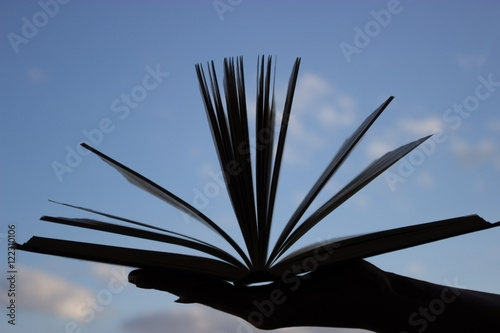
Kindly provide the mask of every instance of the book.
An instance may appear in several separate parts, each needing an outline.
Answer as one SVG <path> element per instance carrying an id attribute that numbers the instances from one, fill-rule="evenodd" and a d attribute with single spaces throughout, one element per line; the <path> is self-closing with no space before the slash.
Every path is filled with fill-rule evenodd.
<path id="1" fill-rule="evenodd" d="M 326 267 L 423 244 L 455 236 L 499 226 L 500 222 L 489 223 L 477 215 L 469 215 L 339 239 L 312 245 L 289 254 L 291 247 L 325 217 L 391 166 L 428 139 L 431 135 L 416 140 L 387 153 L 370 164 L 357 176 L 311 214 L 305 217 L 305 213 L 319 193 L 347 158 L 364 135 L 393 99 L 392 95 L 372 112 L 343 144 L 288 220 L 275 243 L 270 245 L 270 233 L 287 132 L 301 59 L 297 58 L 293 66 L 281 116 L 281 122 L 277 123 L 277 113 L 274 94 L 275 68 L 272 57 L 261 56 L 257 60 L 257 78 L 255 143 L 250 141 L 243 58 L 226 58 L 223 63 L 224 78 L 221 91 L 214 62 L 208 63 L 206 69 L 200 64 L 195 66 L 201 94 L 226 187 L 244 242 L 240 245 L 215 222 L 192 205 L 149 179 L 85 143 L 80 144 L 96 155 L 125 177 L 130 183 L 170 204 L 210 228 L 234 249 L 233 255 L 217 246 L 192 237 L 156 226 L 87 208 L 66 203 L 57 203 L 96 215 L 96 219 L 43 216 L 42 221 L 178 245 L 205 253 L 199 256 L 179 253 L 165 252 L 34 236 L 24 244 L 17 244 L 18 249 L 32 252 L 161 271 L 172 271 L 228 281 L 240 285 L 279 280 L 285 274 L 301 274 Z M 102 217 L 113 220 L 113 223 L 102 221 Z"/>

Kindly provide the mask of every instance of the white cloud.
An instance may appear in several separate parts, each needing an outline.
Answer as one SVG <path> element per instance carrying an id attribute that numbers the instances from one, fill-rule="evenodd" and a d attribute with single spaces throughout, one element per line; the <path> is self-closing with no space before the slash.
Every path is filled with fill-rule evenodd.
<path id="1" fill-rule="evenodd" d="M 485 139 L 474 144 L 465 141 L 457 138 L 453 138 L 451 147 L 454 154 L 457 159 L 461 162 L 465 164 L 474 164 L 483 162 L 488 159 L 494 158 L 498 158 L 496 151 L 496 144 L 491 140 Z"/>
<path id="2" fill-rule="evenodd" d="M 423 136 L 428 135 L 434 133 L 439 129 L 443 128 L 443 124 L 440 118 L 436 116 L 432 116 L 424 119 L 405 119 L 398 122 L 398 127 L 402 132 L 414 134 L 419 136 Z"/>
<path id="3" fill-rule="evenodd" d="M 350 96 L 335 89 L 329 82 L 318 75 L 310 73 L 307 73 L 299 78 L 293 104 L 294 111 L 292 113 L 299 113 L 306 112 L 315 116 L 319 123 L 326 126 L 337 125 L 350 125 L 354 120 L 354 112 L 356 105 L 355 100 Z"/>
<path id="4" fill-rule="evenodd" d="M 195 304 L 191 304 L 179 309 L 149 314 L 130 320 L 123 324 L 124 332 L 133 333 L 137 332 L 160 333 L 164 333 L 167 327 L 169 332 L 184 333 L 182 332 L 190 333 L 194 332 L 203 333 L 242 332 L 270 332 L 257 329 L 249 324 L 238 318 L 207 307 Z M 369 332 L 364 330 L 348 329 L 297 327 L 274 330 L 272 332 L 295 333 L 354 333 Z"/>
<path id="5" fill-rule="evenodd" d="M 418 276 L 423 276 L 426 272 L 427 269 L 426 268 L 423 262 L 415 260 L 408 263 L 406 269 L 409 275 Z"/>
<path id="6" fill-rule="evenodd" d="M 340 107 L 346 109 L 351 110 L 355 109 L 356 105 L 356 104 L 353 98 L 349 96 L 345 95 L 343 95 L 337 97 L 337 102 L 339 106 Z"/>
<path id="7" fill-rule="evenodd" d="M 96 276 L 104 279 L 108 279 L 113 277 L 112 272 L 115 268 L 115 270 L 120 266 L 111 265 L 100 263 L 96 263 L 92 262 L 90 271 Z"/>
<path id="8" fill-rule="evenodd" d="M 323 143 L 325 141 L 313 132 L 309 131 L 302 121 L 298 117 L 294 119 L 290 119 L 288 130 L 293 138 L 303 144 L 305 144 L 310 148 L 319 148 Z"/>
<path id="9" fill-rule="evenodd" d="M 299 111 L 308 110 L 312 107 L 312 105 L 316 104 L 319 98 L 324 96 L 328 94 L 332 91 L 332 86 L 325 80 L 319 76 L 315 74 L 310 73 L 306 73 L 299 77 L 293 102 L 293 107 Z"/>
<path id="10" fill-rule="evenodd" d="M 100 278 L 107 283 L 113 280 L 117 280 L 124 285 L 128 285 L 128 273 L 129 269 L 127 269 L 123 266 L 120 266 L 100 263 L 96 263 L 92 262 L 91 265 L 91 272 L 96 276 Z"/>
<path id="11" fill-rule="evenodd" d="M 26 73 L 27 77 L 28 77 L 29 81 L 36 83 L 41 82 L 45 80 L 47 76 L 45 72 L 40 68 L 36 67 L 31 67 L 33 68 L 28 69 Z"/>
<path id="12" fill-rule="evenodd" d="M 288 145 L 285 149 L 283 155 L 283 161 L 288 164 L 298 165 L 301 164 L 305 164 L 306 161 L 300 151 L 291 145 Z"/>
<path id="13" fill-rule="evenodd" d="M 487 55 L 485 54 L 471 54 L 457 53 L 454 58 L 455 62 L 458 66 L 460 68 L 465 70 L 470 69 L 480 69 L 485 63 L 487 59 Z"/>
<path id="14" fill-rule="evenodd" d="M 52 275 L 40 270 L 29 268 L 25 266 L 19 266 L 17 275 L 19 288 L 19 298 L 18 302 L 20 306 L 26 309 L 73 320 L 82 321 L 84 314 L 77 311 L 78 306 L 87 300 L 88 298 L 93 296 L 91 291 L 79 285 L 70 282 L 58 276 Z M 0 296 L 1 303 L 6 303 L 7 292 L 3 291 Z"/>
<path id="15" fill-rule="evenodd" d="M 496 158 L 494 164 L 496 168 L 500 170 L 500 156 L 496 156 L 498 157 Z"/>
<path id="16" fill-rule="evenodd" d="M 500 119 L 494 119 L 488 123 L 488 126 L 490 130 L 496 132 L 500 132 Z"/>
<path id="17" fill-rule="evenodd" d="M 419 184 L 426 187 L 430 187 L 434 185 L 435 181 L 434 178 L 431 173 L 427 172 L 420 172 L 418 175 L 418 176 L 417 180 Z"/>
<path id="18" fill-rule="evenodd" d="M 475 179 L 471 181 L 471 187 L 475 193 L 482 194 L 486 194 L 486 190 L 487 191 L 489 186 L 489 182 L 485 179 L 484 178 L 480 179 Z"/>
<path id="19" fill-rule="evenodd" d="M 354 115 L 352 109 L 348 109 L 340 110 L 334 107 L 325 105 L 318 109 L 317 117 L 320 124 L 326 126 L 345 125 L 349 125 L 353 123 L 354 119 Z"/>
<path id="20" fill-rule="evenodd" d="M 311 73 L 305 73 L 299 78 L 293 103 L 292 116 L 289 123 L 289 133 L 286 139 L 288 143 L 285 150 L 284 161 L 288 163 L 299 164 L 307 163 L 312 157 L 313 152 L 317 151 L 332 142 L 328 142 L 329 135 L 333 126 L 349 126 L 355 121 L 355 111 L 356 103 L 352 97 L 335 89 L 333 85 L 318 75 Z"/>
<path id="21" fill-rule="evenodd" d="M 368 156 L 372 159 L 375 159 L 380 157 L 395 148 L 387 142 L 379 139 L 380 140 L 376 140 L 370 141 L 367 145 L 366 152 Z"/>
<path id="22" fill-rule="evenodd" d="M 350 199 L 352 200 L 352 201 L 358 208 L 363 209 L 364 209 L 370 206 L 370 201 L 369 197 L 363 194 L 359 193 L 358 193 Z"/>

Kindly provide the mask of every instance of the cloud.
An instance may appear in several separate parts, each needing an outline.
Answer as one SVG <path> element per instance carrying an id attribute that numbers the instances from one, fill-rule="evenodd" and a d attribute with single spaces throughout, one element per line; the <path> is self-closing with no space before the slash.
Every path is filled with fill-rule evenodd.
<path id="1" fill-rule="evenodd" d="M 488 127 L 491 131 L 496 132 L 500 132 L 500 119 L 493 119 L 488 123 Z"/>
<path id="2" fill-rule="evenodd" d="M 148 314 L 135 318 L 123 323 L 123 331 L 129 333 L 141 332 L 156 333 L 172 332 L 181 333 L 190 333 L 194 332 L 201 333 L 214 333 L 237 332 L 246 333 L 269 332 L 267 331 L 259 330 L 255 328 L 241 319 L 201 305 L 194 304 L 178 309 Z M 273 332 L 294 333 L 345 333 L 369 332 L 364 330 L 349 330 L 343 329 L 321 328 L 297 327 L 299 328 L 289 328 L 277 330 L 273 330 Z"/>
<path id="3" fill-rule="evenodd" d="M 323 141 L 318 135 L 307 130 L 307 128 L 303 122 L 300 119 L 296 118 L 294 119 L 290 119 L 288 127 L 288 130 L 293 138 L 297 140 L 311 148 L 317 148 L 322 145 Z"/>
<path id="4" fill-rule="evenodd" d="M 291 145 L 288 145 L 284 151 L 283 158 L 283 160 L 285 163 L 297 165 L 298 164 L 305 164 L 306 160 L 300 150 L 295 147 Z"/>
<path id="5" fill-rule="evenodd" d="M 358 208 L 363 209 L 364 209 L 370 206 L 370 199 L 368 196 L 361 193 L 357 193 L 356 195 L 351 198 L 353 204 L 354 203 Z"/>
<path id="6" fill-rule="evenodd" d="M 410 262 L 409 261 L 406 267 L 406 271 L 407 271 L 409 275 L 418 276 L 423 276 L 426 272 L 427 270 L 423 262 L 416 260 L 414 260 Z"/>
<path id="7" fill-rule="evenodd" d="M 499 157 L 496 151 L 496 145 L 494 141 L 487 139 L 485 139 L 474 144 L 458 138 L 453 138 L 451 145 L 452 151 L 454 155 L 461 163 L 469 165 L 480 163 L 490 159 L 498 160 Z"/>
<path id="8" fill-rule="evenodd" d="M 331 92 L 333 88 L 326 80 L 315 74 L 311 73 L 304 73 L 298 80 L 295 94 L 293 103 L 293 107 L 300 112 L 306 110 L 310 110 L 311 106 L 317 103 L 319 98 L 327 95 Z"/>
<path id="9" fill-rule="evenodd" d="M 500 170 L 500 156 L 499 156 L 495 159 L 494 163 L 495 167 Z"/>
<path id="10" fill-rule="evenodd" d="M 351 125 L 354 121 L 354 113 L 356 106 L 355 100 L 350 96 L 336 89 L 329 82 L 318 75 L 311 73 L 305 73 L 299 80 L 297 86 L 293 104 L 294 112 L 299 114 L 307 112 L 308 114 L 313 116 L 320 125 L 330 127 L 333 125 L 338 126 Z"/>
<path id="11" fill-rule="evenodd" d="M 91 291 L 79 285 L 70 282 L 58 276 L 52 275 L 40 270 L 29 268 L 25 266 L 19 266 L 17 277 L 19 279 L 18 284 L 20 286 L 18 304 L 25 309 L 57 316 L 63 318 L 71 319 L 79 321 L 83 320 L 83 314 L 77 311 L 78 306 L 88 298 L 93 296 Z M 2 291 L 0 298 L 0 303 L 4 304 L 8 301 L 7 296 L 7 292 Z"/>
<path id="12" fill-rule="evenodd" d="M 380 157 L 386 153 L 394 149 L 394 147 L 386 141 L 378 139 L 379 140 L 375 140 L 371 141 L 367 144 L 366 153 L 371 159 L 375 159 Z"/>
<path id="13" fill-rule="evenodd" d="M 292 116 L 289 123 L 289 132 L 287 139 L 288 144 L 285 150 L 284 161 L 288 163 L 298 164 L 308 162 L 312 153 L 326 146 L 328 142 L 326 138 L 331 137 L 331 128 L 334 126 L 349 126 L 353 124 L 355 120 L 355 114 L 356 104 L 354 99 L 350 96 L 334 88 L 333 84 L 316 74 L 312 73 L 305 73 L 299 78 L 293 103 Z"/>
<path id="14" fill-rule="evenodd" d="M 46 73 L 40 68 L 36 67 L 32 67 L 27 70 L 26 74 L 30 82 L 36 83 L 45 81 L 47 77 Z"/>
<path id="15" fill-rule="evenodd" d="M 472 54 L 458 53 L 456 54 L 455 55 L 454 60 L 458 67 L 465 70 L 472 69 L 478 69 L 482 68 L 485 63 L 487 59 L 487 55 L 485 54 Z"/>
<path id="16" fill-rule="evenodd" d="M 113 281 L 117 280 L 119 282 L 123 285 L 128 285 L 128 273 L 131 269 L 128 269 L 123 266 L 114 265 L 99 263 L 91 262 L 91 272 L 105 282 Z"/>
<path id="17" fill-rule="evenodd" d="M 418 176 L 417 180 L 419 184 L 425 187 L 430 187 L 434 185 L 435 181 L 435 180 L 432 174 L 428 172 L 420 172 L 418 175 Z"/>
<path id="18" fill-rule="evenodd" d="M 348 125 L 352 124 L 354 120 L 354 114 L 350 108 L 341 109 L 331 106 L 326 106 L 319 107 L 317 115 L 317 119 L 321 125 L 325 126 L 329 126 Z"/>
<path id="19" fill-rule="evenodd" d="M 400 121 L 399 120 L 398 127 L 402 132 L 414 134 L 419 136 L 423 136 L 431 134 L 442 128 L 443 124 L 440 118 L 436 116 L 432 116 L 424 119 L 412 119 L 408 118 Z"/>
<path id="20" fill-rule="evenodd" d="M 117 268 L 121 266 L 110 265 L 101 263 L 96 263 L 92 262 L 90 270 L 95 276 L 108 280 L 113 277 L 112 271 L 117 269 Z"/>

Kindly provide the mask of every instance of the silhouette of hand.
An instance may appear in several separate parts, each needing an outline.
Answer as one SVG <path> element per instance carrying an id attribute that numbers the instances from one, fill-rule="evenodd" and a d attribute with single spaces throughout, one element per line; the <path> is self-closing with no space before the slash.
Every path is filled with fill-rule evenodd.
<path id="1" fill-rule="evenodd" d="M 412 332 L 500 332 L 500 325 L 497 320 L 500 314 L 500 296 L 496 295 L 437 285 L 385 272 L 365 261 L 358 261 L 344 265 L 326 268 L 301 276 L 286 275 L 280 280 L 266 285 L 248 286 L 237 286 L 221 280 L 207 279 L 176 272 L 161 272 L 141 269 L 133 271 L 129 274 L 129 281 L 140 288 L 155 289 L 169 292 L 180 297 L 176 302 L 185 303 L 199 303 L 238 316 L 260 329 L 273 329 L 285 327 L 308 326 L 360 328 L 381 332 L 395 332 L 399 333 Z"/>

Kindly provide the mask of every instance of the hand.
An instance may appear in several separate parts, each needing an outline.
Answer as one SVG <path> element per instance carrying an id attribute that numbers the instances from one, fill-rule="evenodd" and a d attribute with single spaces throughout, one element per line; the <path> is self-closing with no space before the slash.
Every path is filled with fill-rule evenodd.
<path id="1" fill-rule="evenodd" d="M 428 333 L 448 331 L 459 332 L 473 332 L 481 327 L 486 328 L 477 332 L 500 331 L 500 325 L 497 320 L 500 309 L 500 296 L 436 285 L 385 272 L 365 261 L 359 261 L 348 264 L 326 268 L 301 276 L 284 275 L 281 280 L 270 284 L 255 286 L 235 286 L 228 282 L 169 272 L 163 272 L 139 269 L 131 272 L 128 279 L 138 287 L 166 291 L 180 297 L 176 302 L 187 303 L 200 303 L 244 319 L 256 327 L 262 329 L 273 329 L 285 327 L 308 326 L 363 328 L 379 332 L 424 332 Z"/>

